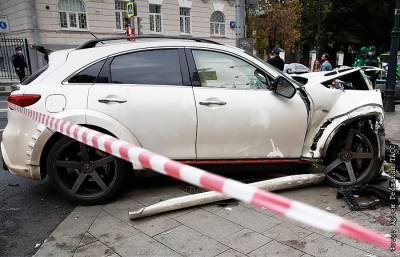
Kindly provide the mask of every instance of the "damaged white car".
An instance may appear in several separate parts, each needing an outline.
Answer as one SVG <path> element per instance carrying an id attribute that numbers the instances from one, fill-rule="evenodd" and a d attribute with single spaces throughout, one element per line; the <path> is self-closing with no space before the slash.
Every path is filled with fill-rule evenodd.
<path id="1" fill-rule="evenodd" d="M 19 90 L 13 92 L 8 101 L 17 105 L 83 125 L 114 136 L 160 154 L 189 164 L 200 165 L 231 165 L 281 163 L 304 163 L 317 164 L 324 167 L 329 182 L 336 186 L 366 183 L 379 173 L 383 161 L 384 143 L 383 113 L 380 92 L 372 89 L 364 77 L 355 78 L 352 88 L 338 88 L 309 78 L 304 86 L 259 59 L 249 55 L 242 50 L 197 38 L 155 38 L 142 37 L 133 41 L 110 39 L 98 39 L 90 41 L 77 48 L 52 53 L 48 66 L 22 83 Z M 122 185 L 128 170 L 142 168 L 136 164 L 132 166 L 118 159 L 79 143 L 30 120 L 19 113 L 9 110 L 9 123 L 4 131 L 1 146 L 4 163 L 13 174 L 35 179 L 44 179 L 47 175 L 51 182 L 59 191 L 70 199 L 85 204 L 92 204 L 106 201 L 116 194 Z"/>

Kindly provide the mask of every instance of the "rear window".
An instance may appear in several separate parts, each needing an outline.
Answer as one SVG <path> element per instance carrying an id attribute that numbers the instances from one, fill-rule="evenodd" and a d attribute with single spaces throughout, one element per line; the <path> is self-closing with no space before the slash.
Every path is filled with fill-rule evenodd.
<path id="1" fill-rule="evenodd" d="M 47 64 L 46 66 L 44 66 L 35 72 L 31 75 L 27 77 L 22 81 L 21 85 L 27 85 L 34 81 L 37 78 L 46 70 L 47 70 L 48 66 Z"/>
<path id="2" fill-rule="evenodd" d="M 68 83 L 93 83 L 95 82 L 97 77 L 105 62 L 105 60 L 102 60 L 84 69 L 74 76 L 68 80 Z"/>
<path id="3" fill-rule="evenodd" d="M 169 85 L 183 85 L 178 51 L 177 49 L 164 49 L 162 50 L 149 50 L 131 53 L 115 57 L 110 66 L 111 70 L 112 83 L 131 84 Z"/>

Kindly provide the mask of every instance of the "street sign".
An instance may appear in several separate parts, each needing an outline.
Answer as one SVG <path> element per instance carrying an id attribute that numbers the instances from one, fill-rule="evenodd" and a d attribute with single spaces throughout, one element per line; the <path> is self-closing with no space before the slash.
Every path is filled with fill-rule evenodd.
<path id="1" fill-rule="evenodd" d="M 133 17 L 134 17 L 136 13 L 135 12 L 135 3 L 133 2 L 128 2 L 127 5 L 127 14 L 128 18 Z"/>
<path id="2" fill-rule="evenodd" d="M 234 21 L 230 21 L 230 28 L 233 29 L 236 27 L 236 22 Z"/>
<path id="3" fill-rule="evenodd" d="M 0 17 L 0 33 L 5 33 L 9 32 L 9 25 L 8 21 L 6 17 Z"/>

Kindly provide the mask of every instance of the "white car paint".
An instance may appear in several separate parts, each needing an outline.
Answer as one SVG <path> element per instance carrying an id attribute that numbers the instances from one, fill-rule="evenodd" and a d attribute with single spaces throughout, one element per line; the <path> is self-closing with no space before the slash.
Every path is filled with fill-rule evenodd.
<path id="1" fill-rule="evenodd" d="M 278 71 L 256 58 L 250 56 L 239 49 L 227 46 L 183 40 L 169 40 L 139 41 L 104 45 L 88 49 L 78 50 L 73 49 L 56 52 L 50 55 L 50 67 L 28 86 L 22 86 L 11 94 L 39 94 L 43 97 L 35 104 L 27 108 L 80 124 L 99 127 L 126 141 L 175 159 L 243 159 L 266 158 L 318 158 L 322 156 L 325 145 L 334 131 L 341 123 L 354 116 L 376 115 L 383 119 L 382 103 L 377 91 L 343 91 L 324 87 L 317 79 L 308 83 L 305 88 L 311 100 L 311 111 L 307 113 L 306 105 L 298 93 L 291 99 L 284 98 L 267 89 L 257 90 L 215 89 L 196 87 L 163 86 L 119 85 L 116 91 L 114 85 L 80 84 L 71 85 L 63 81 L 70 75 L 107 56 L 145 49 L 168 47 L 206 49 L 228 53 L 244 59 L 274 79 L 281 74 Z M 3 140 L 1 144 L 3 158 L 10 171 L 14 174 L 35 179 L 41 179 L 40 166 L 41 154 L 53 131 L 35 123 L 18 113 L 9 110 L 9 122 L 3 133 Z M 334 119 L 331 125 L 327 127 L 319 140 L 317 150 L 310 150 L 312 143 L 321 126 L 327 119 Z M 227 106 L 207 107 L 198 105 L 199 101 L 215 98 L 228 102 Z M 126 99 L 126 104 L 100 104 L 97 100 L 108 97 Z"/>

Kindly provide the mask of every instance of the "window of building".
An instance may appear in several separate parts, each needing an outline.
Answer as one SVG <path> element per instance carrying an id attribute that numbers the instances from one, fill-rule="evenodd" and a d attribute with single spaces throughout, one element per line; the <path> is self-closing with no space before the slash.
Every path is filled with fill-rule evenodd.
<path id="1" fill-rule="evenodd" d="M 150 28 L 150 32 L 155 33 L 162 33 L 162 22 L 161 5 L 149 4 L 149 10 Z"/>
<path id="2" fill-rule="evenodd" d="M 80 0 L 59 0 L 59 6 L 58 4 L 60 23 L 61 28 L 80 29 L 87 29 L 87 20 L 86 16 L 85 7 L 82 1 Z"/>
<path id="3" fill-rule="evenodd" d="M 115 1 L 115 7 L 116 25 L 116 29 L 120 30 L 124 30 L 127 27 L 129 23 L 129 19 L 127 16 L 127 10 L 126 1 L 116 0 Z"/>
<path id="4" fill-rule="evenodd" d="M 227 54 L 202 50 L 193 50 L 192 52 L 195 62 L 198 74 L 202 87 L 224 88 L 237 89 L 266 89 L 268 82 L 260 80 L 260 78 L 256 75 L 257 68 L 239 58 Z"/>
<path id="5" fill-rule="evenodd" d="M 225 18 L 224 14 L 220 11 L 216 11 L 212 13 L 210 20 L 210 32 L 211 36 L 225 36 Z"/>
<path id="6" fill-rule="evenodd" d="M 180 7 L 180 30 L 181 34 L 191 34 L 191 10 L 190 8 L 186 8 Z"/>
<path id="7" fill-rule="evenodd" d="M 115 57 L 111 64 L 111 77 L 112 83 L 131 84 L 165 85 L 182 85 L 182 79 L 179 59 L 178 50 L 174 49 L 166 49 L 162 50 L 150 50 L 131 53 Z"/>

